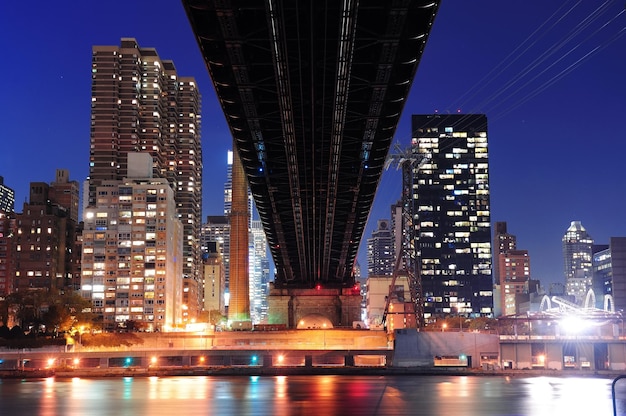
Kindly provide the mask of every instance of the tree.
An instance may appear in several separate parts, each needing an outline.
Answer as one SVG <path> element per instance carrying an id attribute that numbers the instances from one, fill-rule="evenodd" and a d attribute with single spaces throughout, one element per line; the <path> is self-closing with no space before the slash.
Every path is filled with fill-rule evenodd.
<path id="1" fill-rule="evenodd" d="M 482 331 L 495 329 L 497 325 L 497 321 L 495 319 L 484 317 L 478 317 L 471 320 L 469 324 L 469 329 L 472 330 Z"/>
<path id="2" fill-rule="evenodd" d="M 198 320 L 200 322 L 206 322 L 212 325 L 218 325 L 221 323 L 226 321 L 227 317 L 218 310 L 214 309 L 213 310 L 205 311 L 200 312 Z"/>
<path id="3" fill-rule="evenodd" d="M 1 325 L 0 328 L 0 338 L 8 339 L 10 336 L 10 329 L 5 325 Z"/>

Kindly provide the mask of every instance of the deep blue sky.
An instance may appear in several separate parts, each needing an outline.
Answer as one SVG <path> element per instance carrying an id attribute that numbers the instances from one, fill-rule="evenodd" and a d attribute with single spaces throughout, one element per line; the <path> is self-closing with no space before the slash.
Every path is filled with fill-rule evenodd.
<path id="1" fill-rule="evenodd" d="M 626 15 L 623 1 L 467 0 L 443 0 L 395 137 L 403 147 L 410 142 L 410 114 L 470 112 L 486 113 L 489 123 L 492 222 L 506 220 L 510 233 L 517 235 L 518 248 L 530 251 L 532 276 L 546 283 L 563 281 L 561 238 L 572 220 L 580 220 L 597 243 L 607 243 L 610 236 L 626 236 L 626 176 L 623 172 L 626 134 L 620 124 L 626 117 Z M 0 78 L 3 82 L 0 104 L 0 173 L 17 194 L 16 210 L 21 213 L 30 181 L 53 181 L 56 168 L 68 168 L 72 179 L 82 182 L 88 174 L 91 46 L 95 45 L 119 45 L 121 37 L 134 37 L 142 47 L 155 47 L 161 59 L 173 59 L 180 76 L 195 76 L 203 96 L 204 216 L 222 214 L 227 150 L 231 148 L 231 139 L 198 48 L 180 2 L 171 0 L 111 0 L 102 2 L 86 1 L 40 2 L 3 1 L 0 5 Z M 363 241 L 367 239 L 379 219 L 389 217 L 389 206 L 400 197 L 400 175 L 392 169 L 383 175 Z M 366 270 L 364 243 L 358 259 Z"/>

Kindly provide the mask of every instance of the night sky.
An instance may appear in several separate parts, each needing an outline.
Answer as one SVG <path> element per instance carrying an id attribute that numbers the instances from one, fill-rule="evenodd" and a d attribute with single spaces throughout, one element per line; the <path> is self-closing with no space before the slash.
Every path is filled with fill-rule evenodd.
<path id="1" fill-rule="evenodd" d="M 492 222 L 507 221 L 509 233 L 517 235 L 518 249 L 530 250 L 532 276 L 545 284 L 564 281 L 561 238 L 572 220 L 580 220 L 597 244 L 607 244 L 611 236 L 626 236 L 626 176 L 623 172 L 626 134 L 619 124 L 626 118 L 626 15 L 623 1 L 581 0 L 575 1 L 515 0 L 443 0 L 394 140 L 404 147 L 410 143 L 410 114 L 482 112 L 488 116 L 489 130 Z M 223 208 L 223 185 L 226 179 L 226 153 L 231 147 L 231 138 L 181 2 L 171 0 L 111 0 L 103 2 L 89 1 L 36 2 L 2 1 L 0 5 L 0 76 L 3 82 L 0 104 L 0 173 L 6 185 L 16 190 L 16 211 L 21 212 L 31 181 L 53 182 L 56 168 L 70 169 L 70 178 L 82 182 L 88 174 L 91 71 L 92 45 L 119 45 L 121 37 L 135 37 L 141 47 L 154 47 L 161 58 L 173 60 L 180 76 L 195 76 L 202 94 L 204 177 L 203 215 L 221 215 Z M 390 205 L 400 197 L 401 179 L 397 170 L 384 173 L 359 253 L 361 268 L 366 272 L 365 244 L 378 219 L 389 218 Z"/>

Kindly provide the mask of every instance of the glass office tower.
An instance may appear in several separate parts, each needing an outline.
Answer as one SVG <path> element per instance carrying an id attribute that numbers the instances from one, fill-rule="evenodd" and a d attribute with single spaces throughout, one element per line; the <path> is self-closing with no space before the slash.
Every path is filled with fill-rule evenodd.
<path id="1" fill-rule="evenodd" d="M 413 208 L 416 217 L 414 233 L 424 300 L 424 317 L 426 322 L 451 314 L 472 317 L 493 315 L 493 297 L 488 150 L 487 119 L 483 114 L 465 114 L 435 115 L 412 115 L 412 151 L 428 158 L 414 169 Z"/>

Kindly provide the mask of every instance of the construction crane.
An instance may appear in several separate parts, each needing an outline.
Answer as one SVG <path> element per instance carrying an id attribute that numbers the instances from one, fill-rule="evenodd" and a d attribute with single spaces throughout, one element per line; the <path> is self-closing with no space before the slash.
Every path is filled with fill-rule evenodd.
<path id="1" fill-rule="evenodd" d="M 392 164 L 402 171 L 402 230 L 401 249 L 397 256 L 393 272 L 389 293 L 386 300 L 381 323 L 386 327 L 386 321 L 397 277 L 402 274 L 408 276 L 409 290 L 414 309 L 416 325 L 419 330 L 423 325 L 424 305 L 418 255 L 419 251 L 415 244 L 418 225 L 415 221 L 416 217 L 414 212 L 413 199 L 413 194 L 415 174 L 430 158 L 430 154 L 421 154 L 416 152 L 417 149 L 410 146 L 403 150 L 397 142 L 387 158 L 385 165 L 386 171 Z"/>

